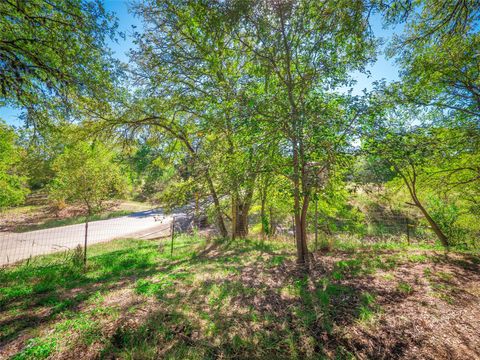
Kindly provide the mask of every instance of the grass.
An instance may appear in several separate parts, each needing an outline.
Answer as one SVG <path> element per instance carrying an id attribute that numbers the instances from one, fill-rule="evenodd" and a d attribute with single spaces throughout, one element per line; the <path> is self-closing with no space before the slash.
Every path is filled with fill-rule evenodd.
<path id="1" fill-rule="evenodd" d="M 383 311 L 375 291 L 359 287 L 356 279 L 364 279 L 379 270 L 390 273 L 401 264 L 423 264 L 433 260 L 427 255 L 419 256 L 404 249 L 387 253 L 378 248 L 371 248 L 334 262 L 331 271 L 313 269 L 309 275 L 295 267 L 293 243 L 289 242 L 242 240 L 231 241 L 209 240 L 196 236 L 181 235 L 175 239 L 173 257 L 168 245 L 159 248 L 158 242 L 130 239 L 89 246 L 88 266 L 85 270 L 58 254 L 39 257 L 33 266 L 27 263 L 0 271 L 0 347 L 10 351 L 6 357 L 17 359 L 42 359 L 52 356 L 94 358 L 145 359 L 274 358 L 286 359 L 351 358 L 349 342 L 341 339 L 342 330 L 351 326 L 374 327 Z M 451 279 L 448 273 L 426 271 L 425 275 L 434 283 L 444 283 Z M 413 289 L 408 282 L 399 282 L 396 291 L 409 295 Z"/>
<path id="2" fill-rule="evenodd" d="M 459 290 L 455 283 L 453 274 L 446 272 L 442 271 L 438 271 L 432 270 L 430 267 L 425 269 L 423 275 L 427 280 L 430 286 L 430 290 L 432 295 L 446 302 L 446 303 L 453 304 L 455 301 L 455 295 Z"/>
<path id="3" fill-rule="evenodd" d="M 407 295 L 412 293 L 413 292 L 413 288 L 411 284 L 404 282 L 399 282 L 397 285 L 397 290 L 402 293 Z"/>
<path id="4" fill-rule="evenodd" d="M 368 292 L 362 292 L 360 300 L 361 304 L 358 310 L 358 314 L 359 322 L 365 325 L 369 325 L 373 324 L 377 313 L 379 312 L 379 309 L 375 302 L 375 296 Z"/>
<path id="5" fill-rule="evenodd" d="M 286 278 L 273 291 L 255 277 L 277 274 L 277 268 L 293 255 L 291 244 L 249 241 L 206 243 L 206 239 L 182 236 L 175 239 L 174 255 L 170 256 L 169 245 L 158 253 L 158 244 L 139 240 L 124 240 L 90 246 L 88 268 L 85 272 L 69 264 L 41 267 L 42 261 L 48 265 L 56 255 L 45 256 L 35 262 L 35 267 L 25 265 L 0 272 L 0 280 L 4 285 L 0 292 L 0 311 L 7 320 L 0 325 L 0 342 L 13 341 L 21 332 L 28 330 L 32 337 L 15 356 L 19 359 L 44 358 L 56 353 L 65 353 L 79 347 L 102 346 L 101 353 L 129 359 L 133 354 L 143 354 L 139 357 L 156 358 L 159 350 L 171 346 L 164 356 L 171 358 L 203 358 L 220 354 L 227 357 L 234 357 L 238 354 L 264 355 L 275 354 L 287 357 L 303 357 L 307 352 L 315 354 L 315 338 L 308 334 L 321 314 L 325 314 L 324 329 L 331 331 L 332 297 L 339 297 L 349 289 L 331 283 L 327 284 L 313 283 L 307 278 Z M 120 325 L 108 335 L 101 330 L 106 324 L 125 321 L 125 313 L 138 316 L 143 303 L 154 304 L 148 311 L 149 318 L 134 327 Z M 292 300 L 293 324 L 281 316 L 283 305 L 278 309 L 270 308 L 269 296 L 281 302 Z M 283 287 L 291 288 L 292 295 L 286 299 L 281 298 Z M 201 339 L 195 347 L 191 347 L 192 337 Z M 307 350 L 300 348 L 302 340 L 310 344 Z M 115 296 L 121 305 L 109 305 Z M 246 330 L 252 326 L 258 330 L 254 333 Z M 246 326 L 237 327 L 239 320 Z M 257 299 L 261 299 L 262 304 L 256 304 Z M 202 254 L 210 250 L 208 257 Z"/>
<path id="6" fill-rule="evenodd" d="M 428 251 L 447 252 L 469 254 L 478 254 L 480 249 L 472 247 L 474 248 L 467 249 L 462 246 L 452 246 L 448 249 L 446 249 L 438 242 L 415 243 L 410 244 L 404 239 L 399 241 L 398 237 L 394 237 L 389 240 L 380 241 L 382 239 L 376 239 L 376 242 L 364 242 L 361 236 L 347 234 L 343 234 L 330 240 L 334 244 L 330 247 L 335 249 L 350 252 L 355 252 L 362 249 L 370 250 L 385 251 L 392 250 L 396 251 L 401 250 L 405 250 L 409 252 L 416 251 Z"/>

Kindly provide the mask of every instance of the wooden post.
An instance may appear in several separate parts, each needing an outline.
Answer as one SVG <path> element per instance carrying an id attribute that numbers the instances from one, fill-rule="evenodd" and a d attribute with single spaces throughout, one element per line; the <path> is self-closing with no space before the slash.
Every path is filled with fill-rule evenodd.
<path id="1" fill-rule="evenodd" d="M 231 239 L 232 241 L 235 240 L 236 234 L 237 220 L 238 222 L 237 215 L 237 205 L 236 201 L 232 195 L 232 208 L 231 212 L 232 210 L 231 233 Z"/>
<path id="2" fill-rule="evenodd" d="M 173 216 L 171 226 L 171 256 L 173 256 L 173 247 L 174 243 L 175 229 L 175 216 Z"/>
<path id="3" fill-rule="evenodd" d="M 319 249 L 318 248 L 318 198 L 316 198 L 315 201 L 315 250 Z"/>

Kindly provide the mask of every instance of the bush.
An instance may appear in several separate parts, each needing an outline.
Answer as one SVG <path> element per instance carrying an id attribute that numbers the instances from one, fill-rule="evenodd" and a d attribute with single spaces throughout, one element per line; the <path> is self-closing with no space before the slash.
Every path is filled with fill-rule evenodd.
<path id="1" fill-rule="evenodd" d="M 431 197 L 428 201 L 428 207 L 432 217 L 447 237 L 451 245 L 456 246 L 468 246 L 470 232 L 466 229 L 458 225 L 458 221 L 461 214 L 459 209 L 455 204 L 446 202 L 436 197 Z"/>

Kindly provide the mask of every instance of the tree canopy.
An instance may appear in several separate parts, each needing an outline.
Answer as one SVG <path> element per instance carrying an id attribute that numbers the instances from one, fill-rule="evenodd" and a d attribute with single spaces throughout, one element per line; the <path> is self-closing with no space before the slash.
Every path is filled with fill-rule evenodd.
<path id="1" fill-rule="evenodd" d="M 8 105 L 25 110 L 28 119 L 34 123 L 51 121 L 62 110 L 69 109 L 62 116 L 72 115 L 71 110 L 78 107 L 78 102 L 84 97 L 100 98 L 107 95 L 113 78 L 114 70 L 112 59 L 108 60 L 109 53 L 106 41 L 109 37 L 114 38 L 116 26 L 115 17 L 105 11 L 103 6 L 99 1 L 81 0 L 48 1 L 44 0 L 21 1 L 7 0 L 0 3 L 0 86 L 0 106 Z"/>
<path id="2" fill-rule="evenodd" d="M 16 135 L 13 129 L 0 120 L 0 209 L 9 206 L 21 204 L 29 191 L 26 185 L 26 179 L 19 170 L 20 162 L 20 148 L 16 143 Z"/>
<path id="3" fill-rule="evenodd" d="M 127 183 L 125 177 L 123 177 L 120 167 L 113 161 L 114 153 L 100 143 L 91 143 L 83 141 L 79 141 L 75 145 L 66 148 L 64 152 L 56 158 L 52 166 L 56 174 L 50 186 L 50 196 L 54 199 L 60 201 L 67 201 L 81 202 L 87 209 L 88 216 L 103 210 L 105 201 L 110 200 L 122 195 L 126 191 Z"/>
<path id="4" fill-rule="evenodd" d="M 26 129 L 16 142 L 26 153 L 20 167 L 33 190 L 47 186 L 55 196 L 77 200 L 93 188 L 101 167 L 121 162 L 139 197 L 153 199 L 170 208 L 195 202 L 204 204 L 222 237 L 247 237 L 258 210 L 263 236 L 274 231 L 271 225 L 293 221 L 299 264 L 309 262 L 308 234 L 320 224 L 332 223 L 335 216 L 357 222 L 361 212 L 349 195 L 374 183 L 378 191 L 399 186 L 398 194 L 389 194 L 391 202 L 401 192 L 400 212 L 408 213 L 412 205 L 445 246 L 453 241 L 438 205 L 459 210 L 454 225 L 469 222 L 467 214 L 478 210 L 479 156 L 478 127 L 479 93 L 478 39 L 479 7 L 476 1 L 405 0 L 383 1 L 334 1 L 292 0 L 270 1 L 136 1 L 130 10 L 143 24 L 133 32 L 129 64 L 121 69 L 111 59 L 106 40 L 117 35 L 115 18 L 98 2 L 77 0 L 52 3 L 39 0 L 26 3 L 8 1 L 1 5 L 3 38 L 0 44 L 2 103 L 23 107 L 39 121 L 59 125 L 42 133 Z M 400 70 L 400 78 L 387 84 L 380 82 L 362 95 L 351 95 L 355 72 L 366 74 L 382 48 L 371 27 L 372 16 L 381 17 L 385 26 L 402 25 L 387 45 L 387 55 L 395 59 Z M 62 129 L 73 121 L 87 138 L 83 141 L 63 139 Z M 108 178 L 98 186 L 102 199 L 109 197 Z M 86 179 L 79 169 L 86 166 L 93 177 Z M 112 154 L 99 144 L 104 141 L 112 145 Z M 95 152 L 107 162 L 94 164 Z"/>

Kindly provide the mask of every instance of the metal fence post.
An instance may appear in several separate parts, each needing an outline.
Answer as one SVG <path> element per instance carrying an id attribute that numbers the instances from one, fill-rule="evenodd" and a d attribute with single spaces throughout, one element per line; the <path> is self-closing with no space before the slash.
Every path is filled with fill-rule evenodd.
<path id="1" fill-rule="evenodd" d="M 409 246 L 410 244 L 410 235 L 409 224 L 408 217 L 405 217 L 406 228 L 407 242 Z"/>
<path id="2" fill-rule="evenodd" d="M 173 247 L 174 243 L 175 227 L 175 216 L 173 216 L 171 226 L 171 256 L 173 256 Z"/>
<path id="3" fill-rule="evenodd" d="M 86 269 L 87 257 L 87 248 L 88 230 L 88 216 L 85 223 L 85 231 L 84 248 L 84 266 Z"/>

